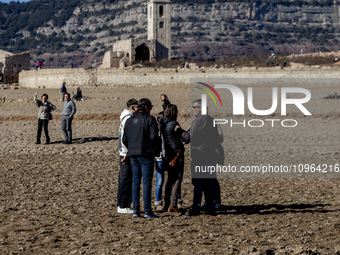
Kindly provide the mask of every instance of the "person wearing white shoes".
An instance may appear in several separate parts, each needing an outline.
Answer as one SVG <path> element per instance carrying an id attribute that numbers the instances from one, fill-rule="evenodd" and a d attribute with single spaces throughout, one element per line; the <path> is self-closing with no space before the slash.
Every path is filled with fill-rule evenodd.
<path id="1" fill-rule="evenodd" d="M 146 98 L 143 98 L 138 101 L 138 113 L 134 116 L 128 119 L 125 126 L 123 138 L 122 140 L 124 144 L 128 149 L 128 156 L 130 156 L 132 169 L 132 191 L 133 213 L 133 217 L 141 217 L 140 212 L 140 185 L 143 178 L 143 195 L 145 218 L 157 218 L 157 216 L 153 214 L 151 206 L 151 199 L 152 183 L 154 168 L 154 156 L 159 157 L 161 149 L 161 138 L 160 138 L 156 120 L 150 113 L 153 107 L 153 106 L 150 100 Z"/>
<path id="2" fill-rule="evenodd" d="M 119 128 L 118 144 L 120 157 L 119 162 L 120 160 L 120 167 L 118 184 L 117 205 L 117 212 L 125 214 L 133 214 L 133 209 L 130 207 L 132 202 L 132 169 L 130 159 L 127 155 L 128 150 L 126 146 L 122 142 L 122 137 L 123 139 L 125 125 L 127 120 L 135 114 L 137 110 L 138 102 L 136 99 L 130 99 L 127 103 L 127 108 L 129 109 L 124 109 L 120 117 L 121 122 Z"/>

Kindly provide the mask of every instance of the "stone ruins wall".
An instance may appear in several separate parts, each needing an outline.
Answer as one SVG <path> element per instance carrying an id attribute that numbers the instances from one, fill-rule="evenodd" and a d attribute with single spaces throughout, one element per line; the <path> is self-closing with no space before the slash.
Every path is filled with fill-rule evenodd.
<path id="1" fill-rule="evenodd" d="M 17 54 L 14 54 L 6 51 L 0 50 L 0 68 L 1 72 L 3 75 L 3 82 L 6 84 L 18 83 L 19 72 L 23 70 L 30 70 L 30 52 L 25 52 Z"/>
<path id="2" fill-rule="evenodd" d="M 126 39 L 128 40 L 119 41 L 115 42 L 112 46 L 112 51 L 115 52 L 122 52 L 126 54 L 127 53 L 129 54 L 128 57 L 131 57 L 131 51 L 132 43 L 132 39 Z M 123 57 L 127 57 L 126 55 Z"/>
<path id="3" fill-rule="evenodd" d="M 123 52 L 119 52 L 107 51 L 104 56 L 102 65 L 98 68 L 118 68 L 119 66 L 119 62 L 126 54 Z"/>
<path id="4" fill-rule="evenodd" d="M 132 70 L 123 70 L 114 68 L 110 69 L 43 69 L 39 71 L 32 70 L 30 71 L 22 71 L 19 75 L 19 82 L 22 87 L 36 88 L 40 87 L 51 88 L 60 88 L 63 81 L 69 86 L 75 87 L 78 86 L 113 86 L 117 85 L 136 86 L 150 86 L 180 84 L 190 84 L 190 78 L 247 78 L 251 79 L 256 78 L 276 79 L 287 78 L 307 78 L 311 79 L 322 78 L 336 78 L 340 79 L 340 67 L 336 66 L 332 67 L 327 66 L 323 67 L 319 66 L 306 67 L 302 67 L 295 66 L 282 69 L 280 67 L 262 68 L 242 68 L 234 69 L 230 68 L 222 69 L 209 69 L 204 71 L 200 70 L 182 69 L 178 71 L 175 69 L 156 69 L 158 70 L 143 68 Z"/>
<path id="5" fill-rule="evenodd" d="M 14 55 L 12 53 L 2 50 L 0 50 L 0 61 L 3 62 L 5 61 L 6 56 Z"/>
<path id="6" fill-rule="evenodd" d="M 95 82 L 91 79 L 97 75 L 93 74 L 96 72 L 96 69 L 92 69 L 88 70 L 84 69 L 42 69 L 38 71 L 34 70 L 20 72 L 19 77 L 19 82 L 22 87 L 33 88 L 45 87 L 46 88 L 60 88 L 64 80 L 67 84 L 67 86 L 77 87 L 78 86 L 95 86 Z"/>
<path id="7" fill-rule="evenodd" d="M 4 78 L 3 76 L 4 83 L 10 84 L 14 83 L 18 83 L 19 79 L 19 73 L 23 70 L 30 70 L 30 52 L 24 52 L 24 53 L 8 55 L 5 58 L 3 74 L 4 72 Z"/>

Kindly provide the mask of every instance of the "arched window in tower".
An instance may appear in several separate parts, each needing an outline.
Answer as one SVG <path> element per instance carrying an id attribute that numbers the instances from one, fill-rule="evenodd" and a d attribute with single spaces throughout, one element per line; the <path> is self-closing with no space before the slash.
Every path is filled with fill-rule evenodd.
<path id="1" fill-rule="evenodd" d="M 159 17 L 163 17 L 163 6 L 160 6 L 159 9 Z"/>
<path id="2" fill-rule="evenodd" d="M 150 7 L 150 18 L 152 18 L 152 7 Z"/>
<path id="3" fill-rule="evenodd" d="M 164 26 L 164 22 L 160 22 L 159 24 L 159 28 L 163 28 Z"/>

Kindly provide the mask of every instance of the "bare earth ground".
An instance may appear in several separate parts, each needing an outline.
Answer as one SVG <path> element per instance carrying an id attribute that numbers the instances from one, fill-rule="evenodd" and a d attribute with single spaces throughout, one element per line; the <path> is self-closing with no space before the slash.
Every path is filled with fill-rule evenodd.
<path id="1" fill-rule="evenodd" d="M 179 216 L 168 213 L 157 213 L 160 219 L 133 219 L 131 215 L 118 215 L 116 205 L 117 184 L 119 167 L 118 160 L 118 117 L 128 99 L 149 97 L 154 104 L 153 115 L 161 111 L 160 94 L 164 93 L 181 109 L 179 121 L 185 130 L 190 126 L 189 112 L 190 108 L 189 87 L 184 85 L 148 88 L 106 88 L 84 89 L 82 94 L 91 98 L 83 102 L 77 102 L 77 116 L 73 123 L 74 145 L 61 145 L 63 137 L 60 127 L 60 118 L 62 107 L 59 90 L 45 89 L 0 90 L 0 96 L 13 101 L 0 104 L 0 221 L 0 254 L 121 254 L 126 253 L 179 254 L 340 254 L 339 179 L 220 179 L 223 207 L 216 217 L 202 215 L 195 217 Z M 316 94 L 315 104 L 309 106 L 321 116 L 309 120 L 299 116 L 299 127 L 294 132 L 281 129 L 264 128 L 253 132 L 246 128 L 246 132 L 232 129 L 225 133 L 227 163 L 238 165 L 253 163 L 287 163 L 293 162 L 313 163 L 324 161 L 334 164 L 338 162 L 340 147 L 337 139 L 339 122 L 337 100 L 322 100 L 322 96 L 335 92 L 335 88 L 325 88 Z M 35 92 L 48 94 L 52 103 L 58 108 L 49 127 L 52 144 L 35 146 L 37 123 L 37 109 L 32 100 Z M 189 148 L 187 144 L 185 175 L 182 186 L 182 194 L 186 208 L 190 208 L 193 191 L 189 170 Z"/>

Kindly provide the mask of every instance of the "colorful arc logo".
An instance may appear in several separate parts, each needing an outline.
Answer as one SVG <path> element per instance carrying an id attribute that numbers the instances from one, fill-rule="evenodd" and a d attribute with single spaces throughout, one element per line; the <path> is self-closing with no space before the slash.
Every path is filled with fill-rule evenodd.
<path id="1" fill-rule="evenodd" d="M 215 93 L 215 94 L 218 98 L 221 105 L 222 107 L 222 102 L 220 97 L 216 90 L 211 86 L 207 84 L 199 82 L 197 83 L 205 86 Z M 213 100 L 215 104 L 216 105 L 217 105 L 216 101 L 214 97 L 211 92 L 206 89 L 198 87 L 197 88 L 201 90 L 202 90 L 208 94 Z"/>

